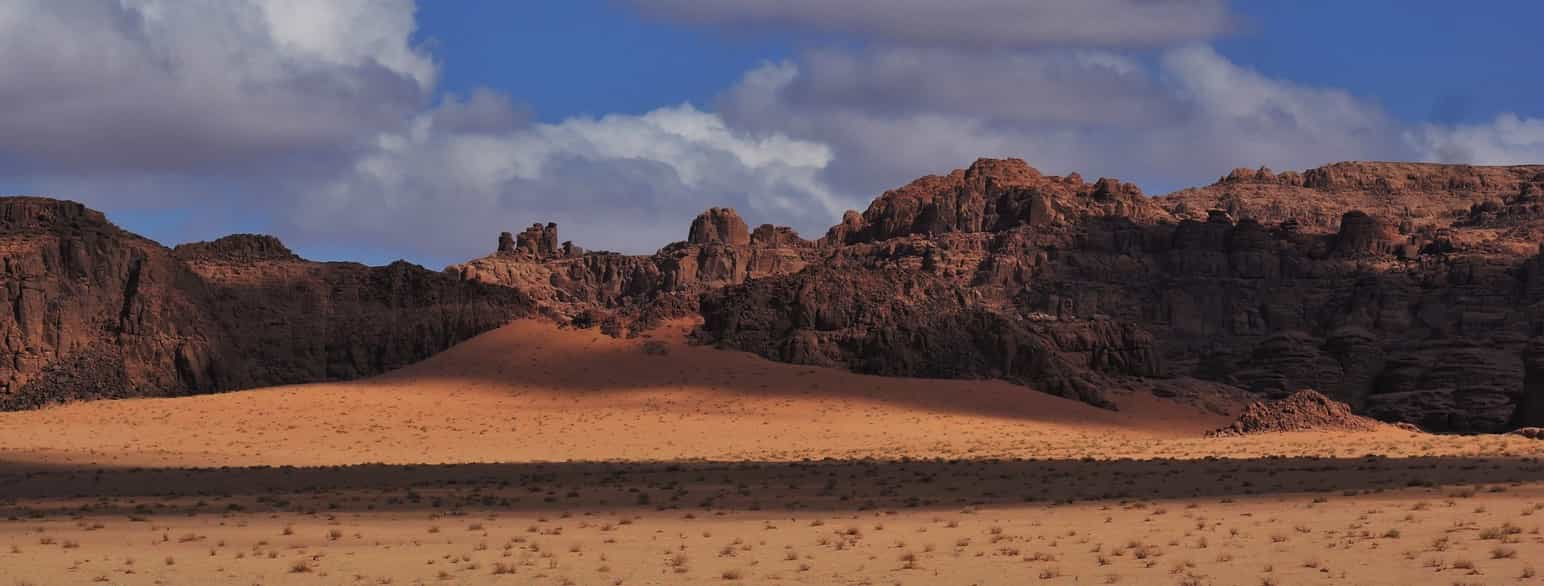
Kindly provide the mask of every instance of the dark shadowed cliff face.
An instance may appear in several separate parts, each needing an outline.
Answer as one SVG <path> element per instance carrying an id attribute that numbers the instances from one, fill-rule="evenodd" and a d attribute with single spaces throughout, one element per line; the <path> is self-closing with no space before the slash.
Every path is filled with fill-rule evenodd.
<path id="1" fill-rule="evenodd" d="M 1017 160 L 985 161 L 943 177 L 928 177 L 881 196 L 863 213 L 850 212 L 825 238 L 827 270 L 752 282 L 708 295 L 703 305 L 706 340 L 792 362 L 843 364 L 866 372 L 934 376 L 1001 376 L 1048 391 L 1100 402 L 1092 387 L 1195 378 L 1221 382 L 1275 398 L 1310 387 L 1381 419 L 1412 422 L 1433 430 L 1492 431 L 1537 422 L 1540 393 L 1528 339 L 1540 333 L 1544 261 L 1536 256 L 1543 223 L 1544 167 L 1485 168 L 1379 163 L 1340 164 L 1299 174 L 1236 172 L 1213 186 L 1150 199 L 1120 181 L 1044 176 Z M 1361 208 L 1399 213 L 1388 218 Z"/>
<path id="2" fill-rule="evenodd" d="M 114 227 L 99 213 L 73 202 L 36 198 L 0 198 L 0 283 L 0 408 L 25 408 L 66 400 L 178 394 L 365 376 L 414 362 L 530 311 L 530 301 L 514 290 L 463 281 L 402 262 L 385 267 L 304 261 L 270 236 L 241 235 L 169 249 Z"/>
<path id="3" fill-rule="evenodd" d="M 705 320 L 701 334 L 723 346 L 753 351 L 774 360 L 803 364 L 847 366 L 860 372 L 891 376 L 950 378 L 997 378 L 1034 384 L 1041 390 L 1102 406 L 1113 405 L 1104 392 L 1116 383 L 1106 374 L 1156 375 L 1151 339 L 1141 330 L 1106 320 L 1066 321 L 1032 319 L 993 310 L 981 302 L 976 291 L 926 272 L 906 269 L 868 270 L 856 266 L 822 265 L 791 275 L 755 280 L 706 294 L 701 303 Z"/>

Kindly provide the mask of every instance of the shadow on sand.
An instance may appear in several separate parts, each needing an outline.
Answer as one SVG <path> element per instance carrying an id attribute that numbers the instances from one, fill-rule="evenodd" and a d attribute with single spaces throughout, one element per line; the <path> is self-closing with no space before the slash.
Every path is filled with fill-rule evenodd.
<path id="1" fill-rule="evenodd" d="M 106 513 L 127 507 L 184 513 L 280 509 L 319 511 L 438 510 L 584 511 L 599 510 L 766 511 L 770 512 L 947 509 L 1105 500 L 1226 499 L 1299 493 L 1413 491 L 1416 499 L 1473 491 L 1477 485 L 1520 485 L 1544 482 L 1544 464 L 1539 459 L 1442 457 L 1388 458 L 1370 456 L 1356 459 L 1304 458 L 1157 460 L 1039 460 L 879 461 L 616 463 L 603 462 L 429 465 L 359 465 L 347 467 L 162 469 L 71 468 L 0 462 L 0 510 L 9 516 L 88 511 Z"/>

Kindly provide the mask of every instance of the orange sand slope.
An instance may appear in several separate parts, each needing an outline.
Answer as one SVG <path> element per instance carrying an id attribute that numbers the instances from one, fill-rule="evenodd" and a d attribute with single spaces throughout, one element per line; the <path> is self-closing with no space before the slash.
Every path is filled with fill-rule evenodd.
<path id="1" fill-rule="evenodd" d="M 1226 422 L 1225 418 L 1144 396 L 1127 396 L 1122 412 L 1106 411 L 999 381 L 956 381 L 873 377 L 838 370 L 775 363 L 747 354 L 687 345 L 683 337 L 690 324 L 678 323 L 654 332 L 669 350 L 663 355 L 643 352 L 643 340 L 612 339 L 595 331 L 560 329 L 547 322 L 526 319 L 487 333 L 417 365 L 366 381 L 289 386 L 199 397 L 92 402 L 37 411 L 0 414 L 0 460 L 15 463 L 166 467 L 571 461 L 653 461 L 676 460 L 774 461 L 828 458 L 1079 458 L 1295 455 L 1358 456 L 1368 453 L 1423 455 L 1538 452 L 1536 445 L 1513 437 L 1454 441 L 1396 431 L 1363 434 L 1347 440 L 1331 433 L 1274 435 L 1264 439 L 1206 440 L 1199 435 Z"/>
<path id="2" fill-rule="evenodd" d="M 781 460 L 830 457 L 1047 456 L 1098 440 L 1148 441 L 1168 437 L 1191 437 L 1223 423 L 1223 418 L 1149 399 L 1137 409 L 1110 412 L 999 381 L 954 381 L 873 377 L 838 370 L 773 363 L 752 355 L 687 345 L 683 337 L 690 324 L 674 324 L 653 334 L 669 348 L 665 356 L 643 352 L 643 340 L 612 339 L 595 331 L 561 329 L 542 321 L 526 320 L 489 332 L 422 363 L 371 380 L 281 387 L 198 397 L 92 402 L 29 412 L 0 414 L 0 458 L 14 462 L 145 466 L 332 465 L 366 462 L 431 463 L 597 460 Z"/>

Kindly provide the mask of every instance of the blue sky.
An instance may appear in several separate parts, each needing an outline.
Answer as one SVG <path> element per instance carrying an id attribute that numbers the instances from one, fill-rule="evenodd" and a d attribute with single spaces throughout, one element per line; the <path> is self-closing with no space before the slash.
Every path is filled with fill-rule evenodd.
<path id="1" fill-rule="evenodd" d="M 420 38 L 430 41 L 444 61 L 442 86 L 444 91 L 467 92 L 483 86 L 505 90 L 531 106 L 539 120 L 553 122 L 579 115 L 597 116 L 609 113 L 643 113 L 661 106 L 689 102 L 704 104 L 761 61 L 787 58 L 795 45 L 788 35 L 768 34 L 740 35 L 646 18 L 630 7 L 603 0 L 574 0 L 561 2 L 456 1 L 427 3 L 420 7 Z"/>
<path id="2" fill-rule="evenodd" d="M 1544 77 L 1528 74 L 1544 57 L 1544 37 L 1538 34 L 1537 23 L 1544 18 L 1544 3 L 1528 1 L 1460 3 L 1431 0 L 1302 0 L 1294 2 L 1250 2 L 1237 4 L 1246 21 L 1240 32 L 1216 43 L 1220 51 L 1237 61 L 1275 76 L 1346 89 L 1378 100 L 1404 121 L 1453 123 L 1485 121 L 1506 110 L 1529 116 L 1544 116 Z"/>
<path id="3" fill-rule="evenodd" d="M 947 172 L 981 156 L 1018 156 L 1048 173 L 1122 177 L 1155 194 L 1211 181 L 1235 166 L 1303 168 L 1346 159 L 1386 159 L 1498 164 L 1544 161 L 1544 77 L 1533 73 L 1544 56 L 1544 3 L 1517 1 L 1458 5 L 1437 1 L 1019 0 L 892 0 L 880 10 L 861 0 L 573 0 L 562 2 L 363 0 L 237 0 L 209 3 L 11 1 L 0 12 L 0 124 L 0 193 L 42 193 L 87 202 L 130 229 L 169 244 L 243 231 L 273 232 L 308 257 L 381 263 L 402 257 L 434 267 L 486 253 L 499 231 L 552 220 L 580 246 L 645 253 L 683 236 L 691 217 L 708 206 L 733 205 L 753 223 L 787 224 L 814 238 L 849 209 L 923 174 Z"/>
<path id="4" fill-rule="evenodd" d="M 419 37 L 431 41 L 444 62 L 443 90 L 464 92 L 483 85 L 506 90 L 531 106 L 538 119 L 554 123 L 570 116 L 644 112 L 680 102 L 706 104 L 759 62 L 787 59 L 804 46 L 854 39 L 802 37 L 783 30 L 724 31 L 648 18 L 629 6 L 604 0 L 572 0 L 560 2 L 451 1 L 421 5 Z M 1238 30 L 1216 41 L 1217 50 L 1235 62 L 1277 77 L 1345 89 L 1377 100 L 1404 121 L 1479 122 L 1506 111 L 1544 117 L 1544 76 L 1532 74 L 1544 58 L 1544 38 L 1537 25 L 1544 20 L 1544 2 L 1519 1 L 1483 2 L 1465 10 L 1440 0 L 1298 0 L 1290 2 L 1237 2 Z"/>

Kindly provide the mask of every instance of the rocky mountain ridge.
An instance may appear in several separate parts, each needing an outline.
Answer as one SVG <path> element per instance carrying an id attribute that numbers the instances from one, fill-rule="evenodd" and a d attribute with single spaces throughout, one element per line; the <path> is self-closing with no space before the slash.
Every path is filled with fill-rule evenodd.
<path id="1" fill-rule="evenodd" d="M 1535 417 L 1524 365 L 1539 329 L 1539 243 L 1544 235 L 1544 166 L 1484 167 L 1406 163 L 1339 163 L 1299 173 L 1237 169 L 1211 185 L 1153 198 L 1121 180 L 1046 175 L 1016 159 L 985 159 L 946 175 L 925 177 L 881 195 L 864 212 L 850 211 L 818 241 L 804 241 L 773 225 L 749 231 L 734 211 L 713 209 L 694 220 L 688 238 L 651 256 L 498 254 L 449 269 L 463 278 L 518 287 L 581 323 L 600 323 L 613 333 L 645 327 L 660 317 L 702 314 L 701 341 L 790 362 L 840 366 L 885 375 L 1004 378 L 1096 404 L 1110 404 L 1103 390 L 1227 385 L 1277 399 L 1301 388 L 1317 388 L 1369 415 L 1439 430 L 1492 432 Z"/>
<path id="2" fill-rule="evenodd" d="M 785 226 L 750 227 L 734 209 L 712 208 L 693 220 L 684 239 L 647 256 L 588 251 L 558 238 L 558 226 L 546 223 L 500 236 L 493 254 L 444 269 L 431 289 L 446 281 L 483 288 L 451 306 L 484 308 L 505 303 L 496 291 L 514 292 L 523 312 L 541 312 L 573 325 L 627 336 L 669 317 L 701 315 L 700 341 L 788 362 L 840 366 L 883 375 L 1008 379 L 1042 390 L 1108 407 L 1110 389 L 1135 389 L 1170 395 L 1198 388 L 1242 389 L 1272 399 L 1311 387 L 1365 415 L 1441 431 L 1498 431 L 1544 419 L 1544 327 L 1538 303 L 1544 299 L 1544 166 L 1484 167 L 1406 163 L 1339 163 L 1302 172 L 1236 170 L 1210 185 L 1151 198 L 1122 180 L 1046 175 L 1017 159 L 983 159 L 946 175 L 928 176 L 881 195 L 863 212 L 849 211 L 821 238 L 807 241 Z M 253 286 L 307 272 L 248 266 L 304 265 L 275 240 L 243 234 L 218 244 L 178 246 L 173 259 L 200 279 Z M 435 342 L 395 353 L 405 356 L 428 351 L 456 335 L 443 335 Z M 441 331 L 472 331 L 500 315 L 486 310 L 474 326 Z M 253 320 L 271 309 L 249 303 Z M 257 362 L 283 361 L 283 348 Z"/>

